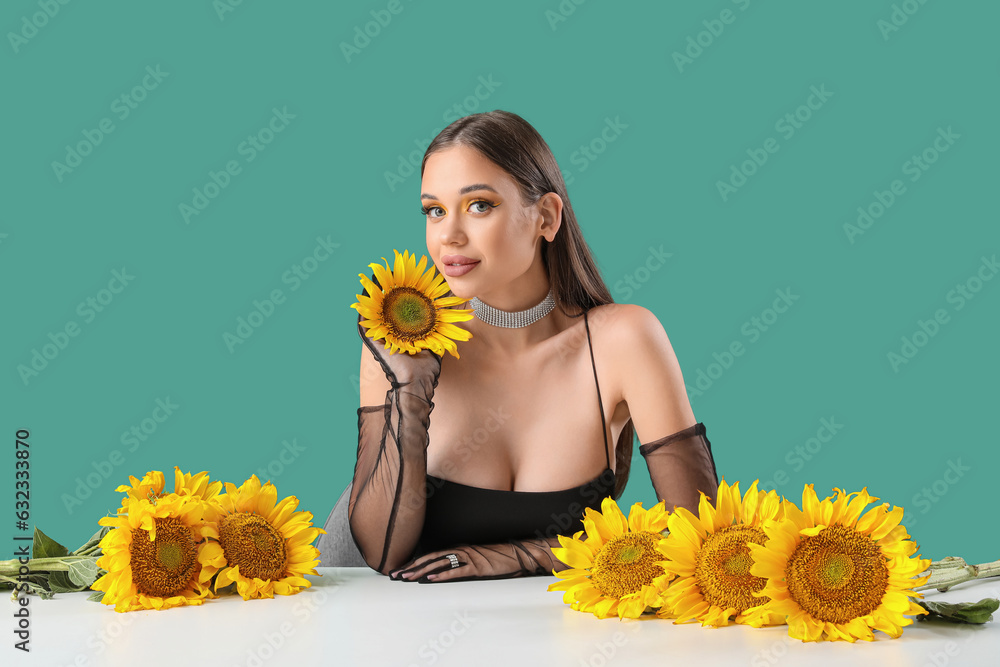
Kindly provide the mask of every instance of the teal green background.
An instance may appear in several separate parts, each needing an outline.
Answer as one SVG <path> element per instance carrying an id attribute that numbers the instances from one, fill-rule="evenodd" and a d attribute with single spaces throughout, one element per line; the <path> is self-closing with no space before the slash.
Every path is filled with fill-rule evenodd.
<path id="1" fill-rule="evenodd" d="M 908 511 L 906 523 L 925 557 L 960 555 L 976 563 L 999 558 L 997 535 L 983 522 L 995 500 L 999 279 L 990 281 L 959 311 L 946 295 L 1000 249 L 995 202 L 998 151 L 996 26 L 1000 8 L 992 2 L 927 3 L 886 37 L 877 25 L 894 11 L 890 2 L 563 3 L 565 21 L 556 2 L 461 3 L 402 0 L 402 11 L 348 61 L 340 47 L 389 3 L 245 2 L 220 15 L 212 3 L 70 2 L 15 50 L 10 38 L 39 5 L 19 0 L 0 9 L 4 126 L 0 268 L 4 319 L 2 353 L 3 496 L 12 504 L 15 430 L 31 430 L 32 522 L 73 549 L 97 529 L 97 519 L 119 503 L 114 487 L 151 469 L 201 471 L 238 483 L 269 463 L 280 495 L 295 494 L 320 525 L 352 475 L 357 443 L 359 347 L 353 309 L 360 271 L 395 249 L 426 253 L 417 172 L 390 188 L 385 174 L 447 124 L 446 110 L 474 95 L 481 77 L 500 84 L 461 113 L 506 109 L 527 118 L 548 142 L 566 175 L 572 205 L 614 298 L 653 310 L 670 336 L 689 387 L 736 340 L 747 350 L 700 395 L 689 393 L 696 416 L 707 428 L 720 474 L 730 481 L 769 480 L 797 503 L 806 482 L 826 496 L 836 487 L 869 492 Z M 770 136 L 781 148 L 725 202 L 716 184 Z M 287 298 L 250 338 L 230 352 L 222 337 L 276 288 Z M 907 191 L 851 244 L 843 227 L 898 177 Z M 951 318 L 911 360 L 894 371 L 887 356 L 941 307 Z M 178 210 L 231 159 L 243 169 L 188 225 Z M 107 116 L 116 128 L 60 182 L 51 166 Z M 266 125 L 275 107 L 296 116 L 251 163 L 237 151 L 240 143 Z M 932 144 L 940 126 L 961 137 L 914 183 L 901 165 Z M 81 330 L 36 376 L 23 380 L 18 370 L 72 319 Z M 123 267 L 135 278 L 91 323 L 76 311 Z M 755 343 L 741 330 L 786 288 L 800 297 Z M 673 56 L 727 8 L 735 18 L 680 72 Z M 318 236 L 340 245 L 295 291 L 281 276 L 314 250 Z M 168 76 L 122 121 L 112 102 L 141 82 L 148 65 Z M 790 139 L 774 123 L 807 102 L 813 85 L 833 94 Z M 120 439 L 168 398 L 179 407 L 133 452 Z M 653 504 L 652 486 L 636 445 L 631 478 L 620 505 Z M 591 162 L 577 152 L 599 136 L 608 117 L 628 126 Z M 844 427 L 806 459 L 798 453 L 826 417 Z M 640 277 L 651 245 L 673 254 L 665 265 L 628 290 L 625 276 Z M 90 473 L 111 472 L 88 496 L 68 505 Z M 276 467 L 285 440 L 300 448 Z"/>

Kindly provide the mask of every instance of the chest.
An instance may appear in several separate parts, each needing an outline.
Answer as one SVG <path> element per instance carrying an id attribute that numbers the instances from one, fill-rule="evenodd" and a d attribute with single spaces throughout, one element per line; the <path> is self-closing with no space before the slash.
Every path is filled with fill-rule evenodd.
<path id="1" fill-rule="evenodd" d="M 446 357 L 435 393 L 430 420 L 427 470 L 430 475 L 481 488 L 522 491 L 548 491 L 568 488 L 593 478 L 613 457 L 615 426 L 613 417 L 622 418 L 617 400 L 606 392 L 615 385 L 611 368 L 602 368 L 601 358 L 596 354 L 593 363 L 586 336 L 580 341 L 569 332 L 521 358 L 500 358 L 462 353 L 462 360 Z M 598 399 L 598 381 L 601 385 L 601 403 Z"/>

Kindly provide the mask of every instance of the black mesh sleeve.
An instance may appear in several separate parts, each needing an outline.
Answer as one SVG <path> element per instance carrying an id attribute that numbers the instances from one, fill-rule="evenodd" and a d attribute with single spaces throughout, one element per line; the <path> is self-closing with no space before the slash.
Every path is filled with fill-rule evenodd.
<path id="1" fill-rule="evenodd" d="M 391 386 L 382 405 L 363 406 L 358 409 L 358 449 L 348 510 L 351 535 L 368 565 L 384 574 L 408 560 L 414 551 L 423 526 L 425 507 L 426 454 L 430 414 L 434 406 L 432 397 L 440 375 L 441 357 L 427 349 L 415 354 L 388 354 L 382 341 L 367 338 L 359 316 L 358 329 L 364 343 L 381 365 Z"/>
<path id="2" fill-rule="evenodd" d="M 667 510 L 672 511 L 678 506 L 684 507 L 697 515 L 700 497 L 698 491 L 704 492 L 712 501 L 718 487 L 718 478 L 710 442 L 706 436 L 706 427 L 700 422 L 692 426 L 640 446 L 639 451 L 646 461 L 652 483 L 658 500 L 664 500 Z"/>
<path id="3" fill-rule="evenodd" d="M 500 579 L 551 574 L 569 568 L 551 552 L 553 547 L 561 547 L 557 537 L 540 539 L 508 540 L 504 542 L 484 545 L 460 545 L 444 550 L 422 554 L 391 574 L 392 578 L 407 581 L 416 581 L 420 583 L 433 583 L 434 579 L 427 579 L 428 575 L 439 575 L 439 581 L 458 581 Z M 447 554 L 454 554 L 457 558 L 458 567 L 453 567 Z"/>

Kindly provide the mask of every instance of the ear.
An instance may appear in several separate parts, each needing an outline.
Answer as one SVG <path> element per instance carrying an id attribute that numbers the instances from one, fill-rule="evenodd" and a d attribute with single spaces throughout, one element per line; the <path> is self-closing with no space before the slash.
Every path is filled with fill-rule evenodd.
<path id="1" fill-rule="evenodd" d="M 539 234 L 545 238 L 548 242 L 552 242 L 561 226 L 562 218 L 563 203 L 560 196 L 554 192 L 548 192 L 540 198 L 536 205 L 538 209 L 540 220 L 538 228 Z"/>

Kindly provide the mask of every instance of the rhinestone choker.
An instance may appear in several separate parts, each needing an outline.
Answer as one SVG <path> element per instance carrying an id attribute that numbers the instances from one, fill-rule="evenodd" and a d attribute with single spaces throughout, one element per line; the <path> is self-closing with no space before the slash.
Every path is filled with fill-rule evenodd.
<path id="1" fill-rule="evenodd" d="M 537 321 L 552 311 L 555 306 L 554 294 L 551 288 L 542 302 L 526 310 L 511 312 L 499 310 L 487 304 L 475 297 L 471 298 L 471 304 L 477 318 L 486 323 L 497 327 L 512 328 L 525 327 Z"/>

